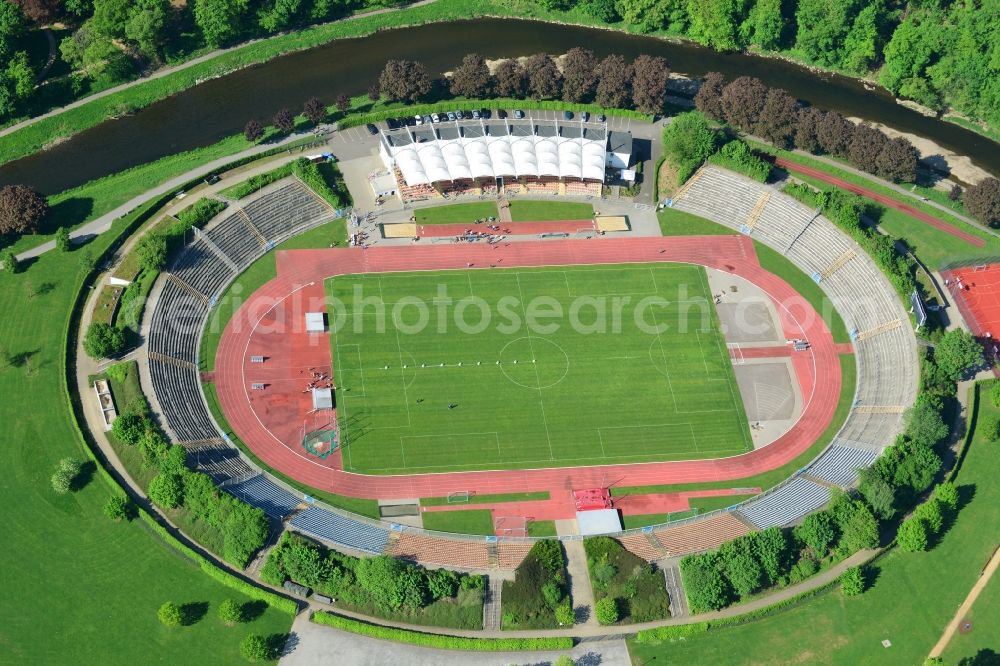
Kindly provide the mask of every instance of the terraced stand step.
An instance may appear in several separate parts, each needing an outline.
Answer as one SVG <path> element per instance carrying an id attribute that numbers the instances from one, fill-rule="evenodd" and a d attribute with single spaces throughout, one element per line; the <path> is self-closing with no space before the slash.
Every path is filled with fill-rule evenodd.
<path id="1" fill-rule="evenodd" d="M 157 352 L 150 351 L 148 354 L 149 359 L 167 363 L 184 369 L 197 370 L 197 365 L 188 361 Z"/>
<path id="2" fill-rule="evenodd" d="M 687 602 L 686 596 L 683 590 L 681 573 L 680 573 L 678 560 L 674 560 L 663 566 L 663 571 L 665 583 L 669 598 L 669 607 L 672 618 L 684 617 L 690 614 Z"/>
<path id="3" fill-rule="evenodd" d="M 179 287 L 189 295 L 206 304 L 209 304 L 209 298 L 182 279 L 173 273 L 166 272 L 165 274 L 166 278 Z"/>
<path id="4" fill-rule="evenodd" d="M 487 544 L 488 566 L 491 569 L 498 569 L 500 564 L 498 547 L 497 542 L 492 541 Z"/>
<path id="5" fill-rule="evenodd" d="M 266 246 L 268 244 L 268 240 L 252 222 L 249 216 L 243 208 L 236 209 L 240 216 L 240 219 L 251 233 L 257 240 L 262 247 Z"/>

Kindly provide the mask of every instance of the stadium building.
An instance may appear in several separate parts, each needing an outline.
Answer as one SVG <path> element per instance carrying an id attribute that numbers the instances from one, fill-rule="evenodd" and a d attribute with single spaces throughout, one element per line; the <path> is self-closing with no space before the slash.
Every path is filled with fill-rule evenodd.
<path id="1" fill-rule="evenodd" d="M 380 155 L 387 168 L 394 174 L 404 201 L 456 193 L 491 194 L 530 192 L 558 194 L 599 195 L 608 167 L 629 160 L 629 155 L 621 155 L 622 133 L 610 133 L 616 140 L 617 151 L 611 150 L 609 133 L 605 124 L 568 121 L 506 120 L 493 119 L 463 121 L 395 129 L 381 134 Z M 626 145 L 632 146 L 630 134 Z"/>

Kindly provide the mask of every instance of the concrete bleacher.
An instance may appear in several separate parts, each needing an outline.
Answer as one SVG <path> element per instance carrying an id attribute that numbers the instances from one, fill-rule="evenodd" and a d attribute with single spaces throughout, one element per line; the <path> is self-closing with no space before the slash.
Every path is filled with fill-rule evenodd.
<path id="1" fill-rule="evenodd" d="M 797 477 L 777 489 L 743 505 L 738 509 L 738 513 L 746 520 L 760 529 L 785 526 L 825 505 L 831 496 L 829 488 L 804 478 Z"/>
<path id="2" fill-rule="evenodd" d="M 263 251 L 261 240 L 255 236 L 244 221 L 242 213 L 238 212 L 227 217 L 206 232 L 206 236 L 238 266 L 242 269 L 250 265 Z"/>
<path id="3" fill-rule="evenodd" d="M 858 475 L 857 469 L 871 465 L 877 457 L 877 452 L 869 450 L 858 449 L 835 442 L 806 470 L 810 476 L 841 486 L 851 486 L 856 482 Z"/>
<path id="4" fill-rule="evenodd" d="M 316 507 L 310 507 L 289 521 L 289 525 L 297 530 L 326 542 L 373 554 L 380 554 L 385 550 L 390 534 L 388 530 L 371 524 L 352 519 L 344 515 Z"/>
<path id="5" fill-rule="evenodd" d="M 390 544 L 386 552 L 395 557 L 425 563 L 464 569 L 486 569 L 490 567 L 489 549 L 485 540 L 469 541 L 434 535 L 409 532 L 402 532 L 396 540 Z"/>
<path id="6" fill-rule="evenodd" d="M 288 235 L 289 230 L 300 228 L 315 220 L 330 216 L 332 212 L 329 206 L 302 184 L 294 180 L 244 205 L 243 209 L 253 224 L 268 241 L 274 241 Z"/>
<path id="7" fill-rule="evenodd" d="M 703 519 L 695 520 L 677 525 L 655 528 L 652 534 L 670 556 L 679 556 L 715 548 L 727 541 L 748 533 L 750 529 L 746 523 L 740 520 L 730 512 L 722 512 L 707 516 Z"/>
<path id="8" fill-rule="evenodd" d="M 196 441 L 219 437 L 218 433 L 202 399 L 200 382 L 197 370 L 181 367 L 171 363 L 150 359 L 148 363 L 151 378 L 159 405 L 168 426 L 179 441 Z"/>
<path id="9" fill-rule="evenodd" d="M 187 246 L 168 269 L 170 273 L 181 279 L 188 285 L 211 300 L 221 292 L 223 287 L 234 275 L 230 267 L 201 239 Z"/>
<path id="10" fill-rule="evenodd" d="M 257 474 L 249 479 L 232 485 L 226 486 L 225 490 L 236 497 L 253 506 L 260 508 L 268 515 L 279 520 L 293 512 L 302 501 L 299 496 L 294 495 L 272 481 L 262 474 Z"/>
<path id="11" fill-rule="evenodd" d="M 238 451 L 221 440 L 207 445 L 185 446 L 188 450 L 188 459 L 195 469 L 208 475 L 218 484 L 236 484 L 252 477 L 260 473 L 242 459 Z"/>
<path id="12" fill-rule="evenodd" d="M 147 343 L 149 351 L 161 354 L 191 363 L 196 363 L 198 352 L 197 348 L 199 332 L 203 326 L 208 312 L 208 304 L 187 293 L 181 286 L 169 280 L 164 280 L 162 290 L 154 303 Z"/>
<path id="13" fill-rule="evenodd" d="M 531 542 L 499 542 L 497 545 L 497 560 L 498 568 L 502 570 L 514 570 L 521 564 L 534 544 Z"/>

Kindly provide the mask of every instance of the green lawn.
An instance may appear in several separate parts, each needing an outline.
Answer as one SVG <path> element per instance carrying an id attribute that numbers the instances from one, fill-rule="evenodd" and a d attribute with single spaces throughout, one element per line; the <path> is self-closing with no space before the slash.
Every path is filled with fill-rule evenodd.
<path id="1" fill-rule="evenodd" d="M 239 641 L 250 632 L 267 635 L 288 631 L 292 617 L 269 610 L 249 625 L 226 628 L 217 619 L 218 604 L 225 598 L 247 599 L 206 576 L 196 565 L 168 546 L 138 521 L 117 525 L 103 516 L 101 508 L 111 491 L 100 475 L 88 469 L 83 489 L 68 495 L 56 495 L 48 481 L 60 457 L 86 458 L 63 388 L 63 337 L 80 282 L 77 253 L 48 252 L 29 266 L 23 275 L 0 274 L 0 305 L 5 315 L 0 321 L 0 345 L 4 359 L 15 355 L 15 364 L 0 363 L 0 421 L 5 424 L 0 460 L 5 475 L 0 491 L 5 517 L 0 567 L 7 572 L 0 609 L 0 638 L 6 663 L 148 663 L 151 658 L 165 663 L 245 663 L 238 650 Z M 167 599 L 184 604 L 205 603 L 205 617 L 192 626 L 168 630 L 157 621 L 156 610 Z M 51 288 L 27 301 L 24 294 L 24 280 L 51 283 Z M 89 243 L 96 254 L 114 240 L 110 232 Z"/>
<path id="2" fill-rule="evenodd" d="M 965 659 L 972 659 L 978 654 L 993 651 L 993 659 L 997 660 L 996 653 L 1000 652 L 1000 624 L 996 621 L 1000 616 L 1000 577 L 995 573 L 981 593 L 965 618 L 972 623 L 972 630 L 964 634 L 956 631 L 943 654 L 946 664 L 960 664 Z"/>
<path id="3" fill-rule="evenodd" d="M 530 521 L 528 524 L 528 536 L 537 537 L 553 537 L 558 536 L 554 520 L 542 520 L 540 521 Z"/>
<path id="4" fill-rule="evenodd" d="M 690 510 L 668 513 L 640 514 L 622 516 L 624 529 L 629 529 L 665 523 L 669 521 L 675 521 L 731 506 L 754 496 L 752 495 L 733 495 L 716 497 L 692 498 L 689 502 Z"/>
<path id="5" fill-rule="evenodd" d="M 546 500 L 550 498 L 549 491 L 538 491 L 536 492 L 523 492 L 491 494 L 471 495 L 464 504 L 478 504 Z M 455 502 L 449 502 L 449 497 L 436 497 L 420 498 L 420 506 L 437 506 L 453 504 Z"/>
<path id="6" fill-rule="evenodd" d="M 677 484 L 663 484 L 639 486 L 616 486 L 611 488 L 611 495 L 616 496 L 624 496 L 634 494 L 662 493 L 710 489 L 731 488 L 735 486 L 769 488 L 773 487 L 813 460 L 833 439 L 848 415 L 853 402 L 856 377 L 856 363 L 853 354 L 841 354 L 840 358 L 842 374 L 842 388 L 833 419 L 825 431 L 807 450 L 790 462 L 776 469 L 757 475 L 724 481 Z"/>
<path id="7" fill-rule="evenodd" d="M 415 211 L 416 223 L 421 224 L 473 224 L 477 220 L 498 216 L 498 210 L 495 202 L 482 201 L 476 202 L 445 205 L 426 208 L 420 208 Z"/>
<path id="8" fill-rule="evenodd" d="M 589 575 L 596 602 L 607 597 L 615 599 L 619 614 L 618 624 L 625 624 L 652 621 L 670 617 L 669 598 L 665 585 L 664 575 L 646 562 L 626 549 L 616 540 L 606 537 L 592 537 L 584 540 Z"/>
<path id="9" fill-rule="evenodd" d="M 975 581 L 996 545 L 998 532 L 990 527 L 1000 524 L 1000 484 L 995 483 L 1000 469 L 995 443 L 977 431 L 956 479 L 963 505 L 955 521 L 928 553 L 905 553 L 895 550 L 876 562 L 867 575 L 874 585 L 860 597 L 845 599 L 837 589 L 789 610 L 737 627 L 717 629 L 670 644 L 648 645 L 629 642 L 634 663 L 644 663 L 701 664 L 921 664 Z M 950 665 L 984 647 L 997 648 L 994 612 L 984 626 L 982 614 L 977 629 L 951 646 L 945 661 Z M 1000 414 L 987 398 L 980 401 L 979 423 L 992 423 Z M 880 641 L 891 640 L 892 648 L 884 648 Z"/>
<path id="10" fill-rule="evenodd" d="M 490 535 L 495 534 L 491 510 L 486 509 L 472 509 L 468 510 L 429 512 L 422 512 L 423 528 L 430 530 L 463 534 Z"/>
<path id="11" fill-rule="evenodd" d="M 585 220 L 594 218 L 593 206 L 587 203 L 558 201 L 545 201 L 515 200 L 510 203 L 510 209 L 511 217 L 514 222 L 529 221 L 568 220 Z"/>
<path id="12" fill-rule="evenodd" d="M 738 231 L 704 218 L 686 212 L 671 208 L 666 208 L 656 214 L 659 222 L 662 235 L 667 236 L 702 235 L 731 235 L 738 234 Z"/>
<path id="13" fill-rule="evenodd" d="M 338 378 L 338 410 L 345 467 L 356 472 L 389 474 L 466 469 L 503 469 L 721 457 L 749 450 L 748 427 L 728 354 L 708 295 L 709 289 L 703 267 L 679 264 L 638 264 L 513 270 L 372 274 L 339 277 L 326 281 L 330 303 L 342 303 L 330 312 L 335 373 Z M 593 313 L 606 298 L 609 316 L 619 300 L 620 317 L 608 316 L 603 333 Z M 417 301 L 438 311 L 434 322 L 420 328 Z M 456 301 L 454 312 L 441 307 L 441 294 Z M 392 317 L 381 317 L 371 303 L 385 304 Z M 649 296 L 663 299 L 658 305 L 635 307 Z M 557 320 L 550 315 L 557 307 L 569 317 Z M 575 314 L 570 303 L 584 303 L 593 301 Z M 449 317 L 455 312 L 465 322 L 461 326 Z M 468 303 L 478 303 L 472 316 Z"/>
<path id="14" fill-rule="evenodd" d="M 199 360 L 203 370 L 209 370 L 213 368 L 218 345 L 223 331 L 235 312 L 254 291 L 276 276 L 275 252 L 268 252 L 254 262 L 232 282 L 217 300 L 207 319 L 205 332 L 201 341 Z M 285 241 L 278 246 L 278 250 L 322 248 L 334 245 L 344 246 L 347 239 L 346 222 L 341 219 L 323 224 Z"/>

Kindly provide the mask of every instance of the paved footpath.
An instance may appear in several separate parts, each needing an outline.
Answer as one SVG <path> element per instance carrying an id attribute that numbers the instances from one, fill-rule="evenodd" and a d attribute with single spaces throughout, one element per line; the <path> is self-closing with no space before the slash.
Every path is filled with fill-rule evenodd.
<path id="1" fill-rule="evenodd" d="M 582 540 L 571 540 L 563 542 L 567 557 L 567 569 L 571 591 L 572 602 L 577 621 L 584 626 L 593 627 L 599 626 L 595 615 L 595 599 L 588 570 L 586 553 Z"/>
<path id="2" fill-rule="evenodd" d="M 940 657 L 963 620 L 968 614 L 978 597 L 990 580 L 1000 565 L 1000 547 L 994 553 L 986 567 L 949 624 L 941 637 L 929 654 L 929 658 Z"/>

